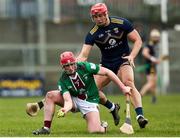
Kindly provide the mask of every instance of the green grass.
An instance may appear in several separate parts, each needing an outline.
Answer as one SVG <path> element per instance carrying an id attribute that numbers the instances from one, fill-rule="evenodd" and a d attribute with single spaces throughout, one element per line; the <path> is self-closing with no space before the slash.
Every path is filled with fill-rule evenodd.
<path id="1" fill-rule="evenodd" d="M 131 105 L 131 113 L 132 123 L 135 133 L 129 136 L 137 137 L 176 137 L 180 136 L 180 105 L 179 103 L 180 95 L 168 95 L 166 96 L 158 96 L 158 102 L 155 104 L 151 104 L 151 97 L 147 96 L 143 97 L 143 103 L 145 116 L 149 119 L 149 125 L 144 129 L 140 129 L 135 119 L 135 113 Z M 40 111 L 37 117 L 29 117 L 25 112 L 25 107 L 27 102 L 33 102 L 41 99 L 41 97 L 37 98 L 0 98 L 0 136 L 17 136 L 32 137 L 32 131 L 43 126 L 43 111 Z M 112 117 L 108 110 L 102 106 L 100 107 L 101 117 L 102 120 L 106 120 L 109 124 L 108 133 L 104 134 L 89 134 L 86 129 L 86 122 L 82 117 L 80 113 L 70 113 L 65 117 L 60 119 L 55 116 L 52 124 L 51 133 L 49 136 L 54 137 L 114 137 L 123 137 L 128 136 L 119 132 L 119 127 L 123 124 L 125 117 L 125 112 L 124 114 L 125 106 L 125 97 L 121 95 L 122 96 L 108 96 L 109 99 L 115 102 L 121 102 L 121 111 L 120 113 L 121 117 L 121 121 L 119 126 L 114 126 L 113 122 Z"/>

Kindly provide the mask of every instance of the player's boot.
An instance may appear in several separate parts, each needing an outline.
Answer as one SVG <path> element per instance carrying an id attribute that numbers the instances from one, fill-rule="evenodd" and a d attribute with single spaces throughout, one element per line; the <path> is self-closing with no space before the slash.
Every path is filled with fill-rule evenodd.
<path id="1" fill-rule="evenodd" d="M 137 120 L 139 124 L 140 128 L 146 128 L 144 127 L 148 124 L 148 120 L 142 116 L 139 116 Z"/>
<path id="2" fill-rule="evenodd" d="M 107 132 L 108 124 L 107 122 L 103 121 L 101 121 L 101 126 L 104 127 L 105 131 L 105 134 Z"/>
<path id="3" fill-rule="evenodd" d="M 116 126 L 118 125 L 120 121 L 120 117 L 118 113 L 119 113 L 120 107 L 120 105 L 119 104 L 115 104 L 115 107 L 113 111 L 111 111 L 112 117 L 113 115 L 114 123 Z"/>
<path id="4" fill-rule="evenodd" d="M 157 100 L 156 96 L 153 96 L 152 99 L 152 103 L 155 104 Z"/>
<path id="5" fill-rule="evenodd" d="M 50 134 L 50 130 L 49 129 L 45 129 L 43 126 L 42 128 L 34 131 L 33 132 L 34 135 L 46 135 Z"/>

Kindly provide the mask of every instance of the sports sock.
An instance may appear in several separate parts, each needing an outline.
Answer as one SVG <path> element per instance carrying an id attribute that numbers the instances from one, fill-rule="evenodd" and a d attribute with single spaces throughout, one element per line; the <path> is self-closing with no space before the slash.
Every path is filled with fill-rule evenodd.
<path id="1" fill-rule="evenodd" d="M 41 100 L 39 103 L 38 101 L 38 105 L 40 109 L 44 106 L 44 104 Z"/>
<path id="2" fill-rule="evenodd" d="M 113 103 L 108 100 L 107 100 L 105 104 L 103 105 L 106 107 L 111 111 L 113 111 L 115 107 L 114 103 Z"/>
<path id="3" fill-rule="evenodd" d="M 44 123 L 44 127 L 46 127 L 50 129 L 51 125 L 51 121 L 49 121 L 45 120 Z"/>
<path id="4" fill-rule="evenodd" d="M 142 107 L 138 107 L 135 109 L 137 116 L 142 115 L 143 117 L 143 111 Z"/>

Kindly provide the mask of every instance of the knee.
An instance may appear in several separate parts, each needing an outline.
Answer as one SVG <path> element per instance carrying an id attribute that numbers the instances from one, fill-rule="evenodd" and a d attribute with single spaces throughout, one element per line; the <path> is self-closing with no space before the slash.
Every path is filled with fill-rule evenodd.
<path id="1" fill-rule="evenodd" d="M 46 100 L 52 100 L 54 96 L 53 97 L 53 93 L 54 92 L 50 91 L 46 93 Z"/>
<path id="2" fill-rule="evenodd" d="M 155 83 L 152 81 L 148 83 L 150 88 L 154 88 L 155 87 Z"/>
<path id="3" fill-rule="evenodd" d="M 153 92 L 156 88 L 156 86 L 153 82 L 150 86 L 150 88 Z"/>

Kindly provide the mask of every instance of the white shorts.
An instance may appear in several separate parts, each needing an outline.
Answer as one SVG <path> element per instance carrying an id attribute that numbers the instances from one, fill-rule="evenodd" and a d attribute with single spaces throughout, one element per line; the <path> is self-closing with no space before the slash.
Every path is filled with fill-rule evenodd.
<path id="1" fill-rule="evenodd" d="M 76 110 L 76 111 L 80 111 L 83 115 L 83 116 L 90 112 L 95 111 L 95 112 L 99 112 L 98 108 L 99 108 L 98 104 L 96 103 L 92 103 L 85 100 L 80 99 L 77 97 L 72 97 L 72 100 L 75 106 Z"/>

